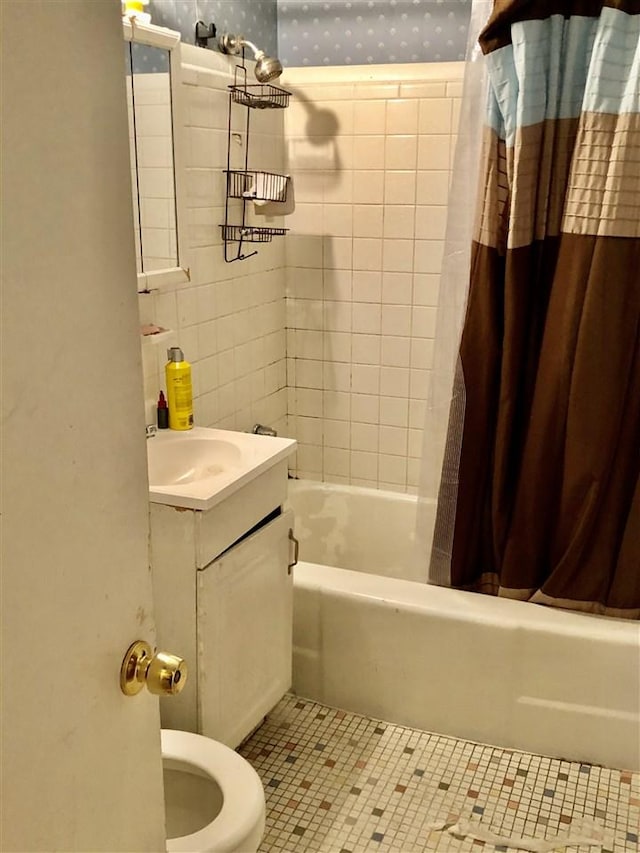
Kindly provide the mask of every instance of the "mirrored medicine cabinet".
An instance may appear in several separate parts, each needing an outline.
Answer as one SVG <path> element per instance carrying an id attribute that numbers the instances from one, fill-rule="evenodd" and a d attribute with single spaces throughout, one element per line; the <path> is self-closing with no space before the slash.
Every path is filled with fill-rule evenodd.
<path id="1" fill-rule="evenodd" d="M 133 206 L 138 290 L 144 292 L 189 281 L 190 274 L 187 256 L 184 188 L 184 171 L 181 109 L 180 36 L 177 32 L 123 18 Z"/>

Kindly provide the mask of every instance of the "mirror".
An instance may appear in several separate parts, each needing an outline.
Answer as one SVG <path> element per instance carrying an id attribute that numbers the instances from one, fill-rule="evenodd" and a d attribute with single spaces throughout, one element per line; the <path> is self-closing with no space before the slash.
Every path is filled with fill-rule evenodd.
<path id="1" fill-rule="evenodd" d="M 138 289 L 142 292 L 189 280 L 189 268 L 186 258 L 186 245 L 182 219 L 184 208 L 181 190 L 183 172 L 182 163 L 181 128 L 178 106 L 180 83 L 179 34 L 163 28 L 140 24 L 135 19 L 123 21 L 125 44 L 125 67 L 129 123 L 129 133 Z"/>

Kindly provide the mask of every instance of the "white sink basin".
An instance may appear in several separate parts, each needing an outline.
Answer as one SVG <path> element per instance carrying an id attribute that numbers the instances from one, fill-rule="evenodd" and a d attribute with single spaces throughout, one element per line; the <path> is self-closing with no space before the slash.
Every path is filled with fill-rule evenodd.
<path id="1" fill-rule="evenodd" d="M 239 467 L 242 461 L 242 452 L 238 446 L 228 441 L 213 439 L 194 438 L 190 441 L 178 439 L 171 441 L 149 442 L 148 451 L 148 463 L 149 483 L 151 488 L 158 487 L 181 486 L 215 476 Z"/>
<path id="2" fill-rule="evenodd" d="M 159 431 L 147 441 L 147 448 L 150 501 L 193 509 L 207 510 L 257 476 L 294 452 L 296 440 L 223 430 L 195 427 L 191 430 L 182 432 L 167 430 Z"/>

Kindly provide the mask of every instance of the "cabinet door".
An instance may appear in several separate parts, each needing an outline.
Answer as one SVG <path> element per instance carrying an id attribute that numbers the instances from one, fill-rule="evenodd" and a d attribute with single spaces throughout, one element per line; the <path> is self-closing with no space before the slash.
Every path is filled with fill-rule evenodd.
<path id="1" fill-rule="evenodd" d="M 289 533 L 293 526 L 293 513 L 289 510 L 233 547 L 198 573 L 197 597 L 199 728 L 201 733 L 235 748 L 260 722 L 291 686 L 292 654 L 292 608 L 293 578 L 289 568 L 291 547 Z"/>

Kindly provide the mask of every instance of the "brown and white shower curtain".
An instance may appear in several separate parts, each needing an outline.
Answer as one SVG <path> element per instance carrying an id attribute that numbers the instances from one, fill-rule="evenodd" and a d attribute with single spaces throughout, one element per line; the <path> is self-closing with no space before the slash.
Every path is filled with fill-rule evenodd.
<path id="1" fill-rule="evenodd" d="M 450 585 L 561 607 L 640 619 L 640 0 L 550 0 L 496 0 L 490 20 L 479 38 L 491 81 L 483 144 L 481 196 L 472 251 L 470 289 L 459 355 L 466 398 L 461 442 L 447 442 L 460 459 L 445 459 L 445 467 L 459 464 Z"/>

